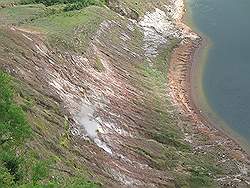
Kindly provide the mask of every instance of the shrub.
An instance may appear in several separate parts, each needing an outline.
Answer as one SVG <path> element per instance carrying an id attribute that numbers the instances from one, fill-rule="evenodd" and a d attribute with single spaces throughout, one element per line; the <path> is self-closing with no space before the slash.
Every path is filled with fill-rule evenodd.
<path id="1" fill-rule="evenodd" d="M 47 163 L 45 162 L 47 161 L 40 161 L 36 163 L 32 168 L 32 179 L 35 183 L 36 182 L 43 179 L 48 177 L 49 172 Z"/>
<path id="2" fill-rule="evenodd" d="M 0 157 L 1 163 L 1 167 L 5 169 L 9 172 L 10 177 L 9 178 L 13 180 L 15 182 L 17 182 L 21 180 L 23 176 L 21 168 L 21 165 L 23 161 L 20 157 L 15 154 L 15 152 L 9 150 L 1 152 Z"/>
<path id="3" fill-rule="evenodd" d="M 184 143 L 173 133 L 166 132 L 164 133 L 157 133 L 153 135 L 153 139 L 154 139 L 160 143 L 165 144 L 170 146 L 174 146 L 176 148 L 180 150 L 190 150 L 191 148 L 188 144 Z"/>
<path id="4" fill-rule="evenodd" d="M 25 114 L 20 107 L 17 106 L 14 101 L 13 98 L 14 93 L 11 82 L 11 78 L 6 74 L 0 71 L 0 167 L 1 171 L 0 180 L 0 187 L 9 187 L 22 179 L 22 172 L 21 168 L 23 162 L 21 157 L 16 154 L 18 149 L 20 150 L 19 146 L 23 146 L 24 140 L 31 134 L 31 130 L 26 120 Z"/>
<path id="5" fill-rule="evenodd" d="M 22 0 L 21 3 L 22 4 L 44 4 L 46 6 L 50 6 L 60 4 L 65 4 L 64 11 L 80 10 L 81 9 L 85 7 L 87 7 L 92 5 L 101 6 L 103 5 L 108 1 L 104 0 Z"/>
<path id="6" fill-rule="evenodd" d="M 14 183 L 14 178 L 10 173 L 7 168 L 2 165 L 4 164 L 0 164 L 0 173 L 1 171 L 0 176 L 0 187 L 2 187 L 13 186 L 15 182 Z"/>
<path id="7" fill-rule="evenodd" d="M 31 129 L 30 128 L 27 123 L 25 115 L 21 108 L 16 105 L 13 100 L 13 89 L 12 89 L 10 77 L 1 71 L 0 72 L 0 146 L 15 147 L 23 143 L 24 139 L 28 137 L 30 134 Z"/>

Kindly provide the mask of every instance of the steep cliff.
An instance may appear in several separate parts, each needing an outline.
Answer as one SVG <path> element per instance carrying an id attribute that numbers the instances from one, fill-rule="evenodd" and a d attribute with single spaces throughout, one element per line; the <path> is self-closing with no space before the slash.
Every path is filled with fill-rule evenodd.
<path id="1" fill-rule="evenodd" d="M 97 182 L 96 186 L 113 187 L 201 187 L 232 186 L 247 187 L 247 158 L 239 151 L 236 160 L 221 143 L 211 144 L 210 136 L 194 128 L 199 126 L 187 116 L 183 114 L 173 101 L 173 91 L 170 86 L 168 74 L 170 63 L 170 57 L 174 48 L 184 44 L 188 41 L 198 45 L 200 38 L 181 23 L 183 11 L 183 2 L 178 0 L 146 0 L 111 0 L 101 6 L 90 6 L 76 10 L 65 12 L 64 5 L 57 5 L 47 6 L 40 4 L 19 5 L 19 1 L 6 0 L 1 3 L 4 8 L 0 8 L 0 67 L 13 77 L 16 92 L 15 100 L 27 114 L 27 119 L 33 131 L 32 139 L 28 140 L 25 146 L 26 150 L 35 153 L 39 160 L 48 160 L 53 159 L 48 177 L 39 182 L 44 185 L 55 181 L 59 184 L 69 177 L 82 177 Z"/>

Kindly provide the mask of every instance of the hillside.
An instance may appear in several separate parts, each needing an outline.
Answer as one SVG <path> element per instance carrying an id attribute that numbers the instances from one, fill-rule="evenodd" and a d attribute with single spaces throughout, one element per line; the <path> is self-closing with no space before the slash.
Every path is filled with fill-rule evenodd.
<path id="1" fill-rule="evenodd" d="M 191 43 L 190 50 L 194 44 L 198 45 L 200 38 L 180 23 L 183 12 L 183 2 L 179 0 L 111 0 L 107 1 L 97 0 L 66 0 L 60 1 L 32 0 L 0 0 L 0 67 L 2 71 L 0 75 L 1 91 L 7 91 L 11 93 L 5 101 L 11 101 L 10 105 L 2 107 L 1 104 L 10 104 L 1 100 L 0 111 L 8 114 L 10 106 L 17 108 L 24 123 L 13 124 L 14 120 L 7 120 L 0 125 L 15 126 L 16 129 L 8 129 L 6 134 L 1 135 L 1 140 L 6 140 L 0 146 L 1 153 L 7 153 L 0 156 L 0 167 L 4 173 L 0 175 L 0 187 L 153 187 L 249 187 L 248 167 L 249 163 L 244 152 L 228 139 L 219 142 L 191 118 L 177 107 L 173 99 L 169 75 L 171 56 L 175 49 Z M 178 73 L 179 67 L 185 62 L 186 54 L 192 53 L 188 50 L 176 58 L 181 62 L 174 68 Z M 17 130 L 23 130 L 27 135 L 9 136 Z M 1 97 L 6 95 L 0 93 Z"/>

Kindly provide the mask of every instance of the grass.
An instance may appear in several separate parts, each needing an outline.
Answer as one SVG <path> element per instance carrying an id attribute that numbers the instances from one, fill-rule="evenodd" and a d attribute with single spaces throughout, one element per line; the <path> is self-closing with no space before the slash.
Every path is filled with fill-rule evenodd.
<path id="1" fill-rule="evenodd" d="M 146 0 L 148 1 L 142 0 L 124 0 L 121 2 L 124 2 L 126 7 L 130 7 L 129 8 L 134 10 L 141 16 L 143 16 L 146 12 L 155 10 L 155 7 L 162 8 L 168 3 L 167 1 L 163 0 L 157 0 L 159 1 L 151 0 Z"/>
<path id="2" fill-rule="evenodd" d="M 21 0 L 1 0 L 0 3 L 0 7 L 8 7 L 19 4 Z"/>
<path id="3" fill-rule="evenodd" d="M 14 103 L 13 98 L 14 92 L 10 77 L 6 74 L 0 71 L 0 168 L 3 173 L 1 174 L 0 179 L 0 187 L 5 187 L 14 185 L 22 181 L 23 171 L 22 166 L 23 162 L 22 160 L 22 156 L 17 155 L 17 151 L 22 151 L 22 147 L 26 139 L 30 136 L 31 132 L 30 128 L 27 122 L 25 114 L 19 106 Z"/>
<path id="4" fill-rule="evenodd" d="M 87 45 L 91 39 L 92 35 L 98 28 L 100 24 L 104 19 L 102 12 L 104 12 L 103 8 L 92 6 L 76 12 L 70 12 L 62 13 L 38 19 L 31 23 L 26 25 L 26 26 L 30 27 L 34 27 L 45 32 L 48 38 L 48 42 L 52 45 L 52 47 L 61 49 L 66 50 L 81 52 L 83 53 L 86 49 Z"/>
<path id="5" fill-rule="evenodd" d="M 26 22 L 30 21 L 39 17 L 45 14 L 45 7 L 42 5 L 16 5 L 18 6 L 4 8 L 0 9 L 0 25 L 19 25 Z"/>
<path id="6" fill-rule="evenodd" d="M 160 50 L 158 56 L 155 58 L 152 65 L 145 60 L 137 59 L 131 59 L 125 64 L 122 58 L 115 62 L 120 69 L 124 69 L 134 73 L 129 81 L 143 91 L 144 106 L 147 110 L 144 123 L 153 127 L 147 128 L 148 134 L 146 138 L 156 140 L 153 141 L 164 148 L 156 155 L 147 148 L 137 148 L 137 152 L 151 160 L 151 166 L 175 175 L 176 184 L 181 187 L 186 187 L 213 186 L 212 178 L 218 172 L 214 167 L 213 160 L 206 156 L 202 158 L 193 154 L 192 149 L 189 144 L 183 141 L 184 135 L 178 126 L 179 116 L 173 112 L 174 108 L 166 94 L 167 71 L 170 54 L 179 41 L 174 40 Z M 27 119 L 33 129 L 32 142 L 28 143 L 30 151 L 36 153 L 37 157 L 26 156 L 31 162 L 32 166 L 29 170 L 29 176 L 34 182 L 25 184 L 21 187 L 43 186 L 52 187 L 100 187 L 96 183 L 90 182 L 86 179 L 88 172 L 82 172 L 85 167 L 79 160 L 85 152 L 81 150 L 74 151 L 80 153 L 76 156 L 70 149 L 71 138 L 69 132 L 69 122 L 65 119 L 65 115 L 60 110 L 60 105 L 52 99 L 36 91 L 26 84 L 17 82 L 16 88 L 19 95 L 15 98 L 27 115 Z M 91 6 L 78 11 L 62 12 L 65 6 L 57 5 L 50 7 L 46 7 L 42 5 L 15 6 L 17 7 L 0 9 L 1 18 L 8 20 L 7 24 L 21 24 L 22 27 L 33 28 L 44 32 L 48 43 L 52 48 L 70 52 L 76 52 L 83 55 L 87 49 L 88 45 L 92 40 L 101 23 L 105 20 L 112 20 L 120 23 L 119 27 L 112 27 L 101 39 L 115 45 L 125 47 L 138 54 L 143 54 L 141 47 L 143 43 L 143 35 L 139 28 L 135 27 L 135 30 L 131 31 L 129 41 L 121 41 L 120 34 L 127 30 L 128 21 L 119 17 L 108 9 L 96 6 Z M 127 5 L 137 11 L 142 15 L 156 5 L 160 7 L 164 1 L 123 0 Z M 46 161 L 51 158 L 56 158 L 52 167 L 63 167 L 69 169 L 70 172 L 77 172 L 76 176 L 70 177 L 59 170 L 50 169 L 49 174 L 45 173 L 51 164 L 42 165 L 38 162 L 42 160 Z M 105 68 L 98 56 L 93 65 L 96 70 L 100 72 Z M 19 49 L 17 44 L 17 49 L 13 47 L 12 51 L 22 51 L 25 49 Z M 105 51 L 113 50 L 107 44 Z M 48 14 L 48 8 L 56 11 Z M 12 183 L 11 176 L 6 179 Z M 2 174 L 6 174 L 6 170 L 2 169 Z M 131 60 L 138 61 L 132 65 Z M 5 37 L 1 32 L 0 39 Z M 54 180 L 52 176 L 56 177 Z"/>
<path id="7" fill-rule="evenodd" d="M 167 75 L 168 67 L 170 62 L 170 58 L 174 48 L 175 48 L 179 45 L 180 41 L 179 39 L 173 38 L 174 39 L 169 39 L 169 40 L 168 44 L 164 46 L 164 47 L 160 49 L 158 53 L 159 55 L 156 57 L 155 62 L 153 66 L 156 70 L 161 71 L 164 76 L 166 79 Z"/>
<path id="8" fill-rule="evenodd" d="M 70 129 L 68 120 L 65 116 L 64 126 L 64 130 L 65 130 L 60 139 L 60 144 L 62 147 L 69 148 L 70 140 L 70 134 L 69 129 Z"/>
<path id="9" fill-rule="evenodd" d="M 178 124 L 181 120 L 179 114 L 175 112 L 175 108 L 171 104 L 170 100 L 166 95 L 166 88 L 168 65 L 170 56 L 173 49 L 179 44 L 178 40 L 173 39 L 170 43 L 159 50 L 159 54 L 151 64 L 146 61 L 137 67 L 140 71 L 139 75 L 143 75 L 144 81 L 140 87 L 146 87 L 144 93 L 152 92 L 152 94 L 147 95 L 147 102 L 146 106 L 151 108 L 150 113 L 148 116 L 151 122 L 154 122 L 155 129 L 152 128 L 151 132 L 148 134 L 150 139 L 154 139 L 163 146 L 164 150 L 156 154 L 152 153 L 146 148 L 137 147 L 137 152 L 146 157 L 146 159 L 151 161 L 151 167 L 167 171 L 172 172 L 175 178 L 175 183 L 180 187 L 192 188 L 199 187 L 216 187 L 213 179 L 216 175 L 221 173 L 214 163 L 214 159 L 211 159 L 209 155 L 196 156 L 193 152 L 192 147 L 184 141 L 184 136 Z"/>
<path id="10" fill-rule="evenodd" d="M 199 158 L 190 152 L 186 151 L 181 152 L 175 148 L 177 147 L 172 147 L 168 145 L 164 145 L 164 150 L 156 155 L 152 153 L 148 150 L 140 148 L 137 148 L 137 152 L 143 156 L 148 160 L 152 160 L 150 166 L 157 169 L 162 170 L 173 173 L 174 178 L 176 183 L 179 187 L 195 188 L 202 187 L 216 187 L 215 183 L 213 179 L 216 174 L 220 173 L 220 168 L 215 166 L 212 161 L 207 158 L 203 156 L 203 158 Z"/>
<path id="11" fill-rule="evenodd" d="M 102 72 L 104 69 L 104 67 L 102 63 L 100 58 L 98 57 L 97 57 L 95 62 L 94 67 L 97 71 Z"/>
<path id="12" fill-rule="evenodd" d="M 136 147 L 136 152 L 145 157 L 146 159 L 151 161 L 150 166 L 157 169 L 162 170 L 169 172 L 172 172 L 175 179 L 176 184 L 180 187 L 189 187 L 193 188 L 198 187 L 216 187 L 212 177 L 221 172 L 219 167 L 215 166 L 212 161 L 208 156 L 204 156 L 200 157 L 193 154 L 191 150 L 185 150 L 181 151 L 176 147 L 168 144 L 164 144 L 162 152 L 153 153 L 150 148 L 144 148 Z"/>
<path id="13" fill-rule="evenodd" d="M 60 126 L 60 122 L 56 123 L 55 121 L 58 116 L 58 109 L 52 105 L 48 99 L 36 98 L 33 92 L 28 89 L 28 86 L 22 87 L 19 82 L 13 79 L 5 73 L 0 71 L 0 128 L 1 132 L 0 137 L 0 167 L 1 171 L 0 180 L 0 187 L 57 187 L 84 187 L 95 188 L 100 186 L 93 182 L 87 180 L 86 176 L 81 173 L 75 172 L 76 176 L 69 176 L 59 179 L 53 179 L 52 176 L 63 177 L 62 172 L 54 172 L 54 167 L 56 167 L 60 161 L 56 160 L 51 160 L 52 155 L 47 151 L 42 149 L 39 145 L 43 139 L 50 139 L 51 134 L 55 135 L 57 131 L 50 131 L 55 126 L 47 124 L 51 123 L 48 118 L 44 119 L 42 117 L 48 113 L 54 116 L 53 122 L 59 126 Z M 63 144 L 60 143 L 63 148 L 67 148 L 69 143 L 69 125 L 68 118 L 62 118 L 63 126 L 63 136 L 64 140 Z M 43 101 L 42 110 L 39 106 L 39 99 Z M 36 125 L 44 124 L 42 128 L 36 129 Z M 34 118 L 30 119 L 29 117 L 36 117 L 36 116 L 40 117 L 39 121 Z M 35 148 L 30 147 L 35 140 Z M 52 145 L 54 141 L 50 140 L 50 144 Z M 23 106 L 24 112 L 19 106 Z M 45 132 L 41 138 L 41 132 Z M 31 125 L 33 131 L 29 130 Z M 48 109 L 44 109 L 45 104 Z M 30 140 L 25 139 L 29 136 Z M 29 101 L 28 105 L 25 104 Z M 59 129 L 55 129 L 59 132 Z"/>
<path id="14" fill-rule="evenodd" d="M 101 0 L 87 0 L 85 5 L 83 2 L 83 4 L 79 1 L 71 1 L 73 2 L 68 4 L 63 3 L 59 3 L 62 1 L 57 1 L 54 3 L 49 4 L 36 2 L 37 1 L 31 1 L 30 0 L 31 4 L 27 1 L 15 1 L 16 6 L 6 6 L 5 8 L 1 8 L 0 11 L 0 25 L 20 25 L 22 24 L 31 22 L 37 19 L 42 17 L 47 17 L 50 15 L 57 15 L 66 11 L 80 10 L 89 6 L 102 6 L 106 3 Z M 7 1 L 7 0 L 4 2 L 0 2 L 0 6 L 1 4 L 10 3 L 14 3 L 11 1 Z M 87 19 L 94 15 L 90 15 L 85 17 L 87 18 Z M 56 21 L 55 19 L 55 22 L 60 20 L 60 15 Z M 72 14 L 71 15 L 75 14 L 75 12 Z M 65 22 L 60 22 L 60 23 L 64 23 Z M 51 2 L 53 1 L 49 1 L 47 2 Z M 84 13 L 87 14 L 89 13 Z M 65 14 L 68 15 L 70 14 Z"/>
<path id="15" fill-rule="evenodd" d="M 165 144 L 169 146 L 172 146 L 178 149 L 179 150 L 191 150 L 191 147 L 187 144 L 182 141 L 184 139 L 178 138 L 178 137 L 176 133 L 175 132 L 171 133 L 170 131 L 170 133 L 165 131 L 166 132 L 160 133 L 156 133 L 153 135 L 153 139 L 154 139 L 160 143 Z"/>
<path id="16" fill-rule="evenodd" d="M 96 6 L 102 6 L 106 4 L 106 0 L 21 0 L 21 4 L 44 4 L 46 6 L 61 5 L 65 5 L 63 11 L 68 11 L 79 10 L 86 7 L 95 5 Z"/>

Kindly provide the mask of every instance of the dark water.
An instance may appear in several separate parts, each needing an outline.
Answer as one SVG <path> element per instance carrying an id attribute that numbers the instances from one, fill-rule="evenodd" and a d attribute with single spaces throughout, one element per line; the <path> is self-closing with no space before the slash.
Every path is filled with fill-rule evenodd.
<path id="1" fill-rule="evenodd" d="M 204 72 L 202 78 L 202 88 L 205 94 L 208 103 L 214 112 L 221 118 L 236 132 L 243 137 L 250 143 L 250 0 L 187 0 L 189 6 L 192 13 L 192 19 L 198 30 L 210 38 L 212 45 L 208 52 L 208 56 L 204 65 Z"/>

